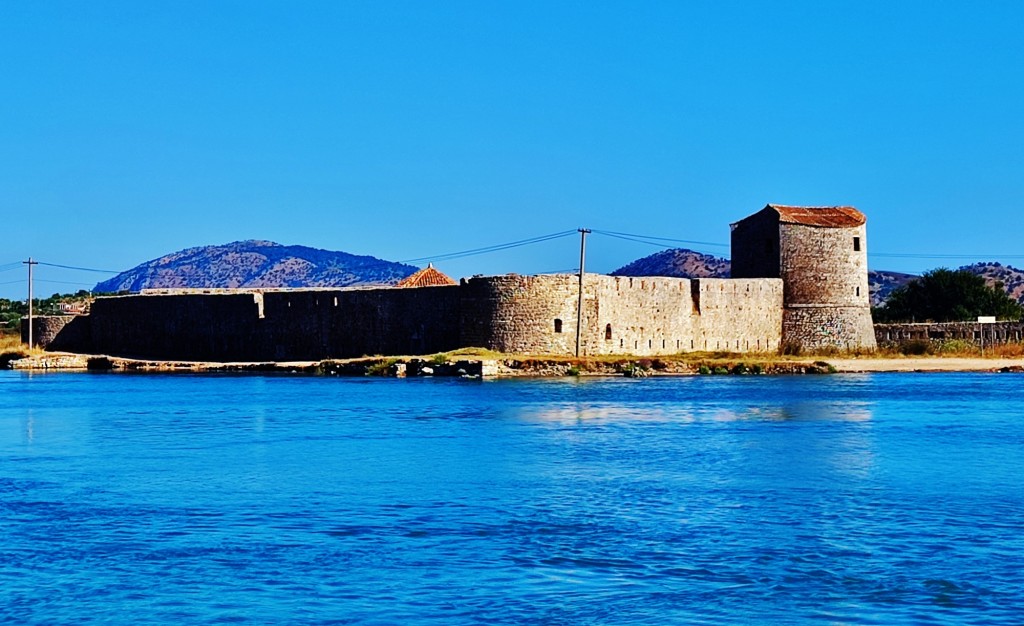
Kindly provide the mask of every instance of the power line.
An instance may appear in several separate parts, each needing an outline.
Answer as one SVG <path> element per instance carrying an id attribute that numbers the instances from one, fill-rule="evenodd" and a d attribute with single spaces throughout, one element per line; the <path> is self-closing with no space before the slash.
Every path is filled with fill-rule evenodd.
<path id="1" fill-rule="evenodd" d="M 645 238 L 641 238 L 637 236 L 626 235 L 614 233 L 607 231 L 601 231 L 595 230 L 594 233 L 613 238 L 645 244 L 664 249 L 677 249 L 677 245 L 663 243 L 656 241 L 650 241 Z M 664 240 L 680 242 L 684 240 L 673 240 L 665 238 L 659 238 Z M 723 244 L 715 244 L 705 243 L 705 245 L 725 245 Z M 705 242 L 687 242 L 693 244 Z"/>
<path id="2" fill-rule="evenodd" d="M 472 256 L 510 249 L 565 237 L 576 234 L 577 230 L 569 230 L 507 243 L 450 253 L 428 256 L 400 261 L 402 263 L 414 263 L 428 261 L 452 260 Z"/>
<path id="3" fill-rule="evenodd" d="M 1001 259 L 1024 259 L 1024 255 L 983 254 L 965 255 L 937 254 L 909 253 L 898 253 L 868 252 L 869 256 L 877 257 L 919 259 L 948 259 L 953 260 L 957 259 L 964 260 L 992 258 Z"/>
<path id="4" fill-rule="evenodd" d="M 35 279 L 35 282 L 55 284 L 64 284 L 69 285 L 86 286 L 94 284 L 92 283 L 88 283 L 74 282 L 53 280 Z"/>
<path id="5" fill-rule="evenodd" d="M 720 247 L 729 247 L 730 244 L 722 243 L 698 241 L 663 237 L 633 234 L 620 232 L 599 230 L 595 229 L 593 232 L 615 237 L 624 238 L 632 238 L 635 240 L 648 240 L 663 241 L 696 245 Z M 648 241 L 640 241 L 643 243 L 652 243 Z"/>
<path id="6" fill-rule="evenodd" d="M 39 265 L 65 269 L 110 274 L 115 274 L 120 273 L 119 271 L 99 269 L 63 265 L 44 262 L 38 262 Z"/>
<path id="7" fill-rule="evenodd" d="M 27 279 L 20 279 L 22 280 L 17 280 L 4 282 L 0 282 L 0 285 L 18 284 L 27 282 Z"/>

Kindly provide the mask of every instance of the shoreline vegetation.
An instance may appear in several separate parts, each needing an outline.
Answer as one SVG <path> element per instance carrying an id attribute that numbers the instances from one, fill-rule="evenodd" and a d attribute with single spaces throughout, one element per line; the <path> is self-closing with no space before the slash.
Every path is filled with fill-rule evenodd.
<path id="1" fill-rule="evenodd" d="M 319 361 L 239 363 L 220 362 L 168 361 L 50 352 L 36 348 L 30 349 L 15 338 L 0 337 L 0 369 L 48 371 L 227 372 L 269 372 L 318 375 L 402 377 L 446 376 L 472 378 L 512 377 L 621 376 L 637 378 L 662 375 L 716 375 L 815 374 L 868 372 L 936 372 L 941 371 L 1024 372 L 1024 344 L 1005 344 L 986 349 L 984 356 L 977 347 L 964 345 L 955 351 L 923 350 L 917 345 L 902 351 L 895 348 L 856 352 L 828 351 L 810 354 L 699 352 L 655 357 L 642 357 L 627 355 L 604 355 L 588 357 L 513 355 L 472 348 L 431 355 L 386 357 L 378 355 L 349 359 L 327 359 Z"/>

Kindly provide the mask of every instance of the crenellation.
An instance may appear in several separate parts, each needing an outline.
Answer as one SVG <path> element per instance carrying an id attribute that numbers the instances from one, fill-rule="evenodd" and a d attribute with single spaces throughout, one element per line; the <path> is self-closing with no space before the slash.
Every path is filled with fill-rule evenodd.
<path id="1" fill-rule="evenodd" d="M 465 347 L 480 347 L 514 354 L 576 354 L 578 322 L 580 355 L 623 354 L 650 356 L 705 350 L 764 352 L 779 350 L 786 341 L 808 346 L 874 347 L 866 275 L 866 236 L 862 214 L 847 207 L 817 209 L 771 206 L 733 225 L 734 278 L 615 277 L 593 274 L 577 274 L 476 276 L 452 285 L 420 286 L 415 288 L 172 291 L 97 299 L 90 314 L 69 323 L 54 322 L 43 340 L 67 350 L 159 359 L 206 360 L 310 360 L 375 355 L 427 354 Z"/>

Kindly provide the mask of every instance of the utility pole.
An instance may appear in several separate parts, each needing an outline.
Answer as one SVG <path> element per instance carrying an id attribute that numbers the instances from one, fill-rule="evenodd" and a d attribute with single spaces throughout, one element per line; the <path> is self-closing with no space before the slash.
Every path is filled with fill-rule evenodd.
<path id="1" fill-rule="evenodd" d="M 28 265 L 28 344 L 30 350 L 33 346 L 33 266 L 39 264 L 30 258 L 22 263 Z"/>
<path id="2" fill-rule="evenodd" d="M 580 356 L 581 335 L 582 325 L 583 293 L 583 286 L 585 266 L 585 243 L 586 235 L 592 231 L 589 229 L 579 228 L 578 231 L 581 235 L 580 256 L 579 276 L 578 299 L 577 322 L 575 351 L 576 358 Z"/>

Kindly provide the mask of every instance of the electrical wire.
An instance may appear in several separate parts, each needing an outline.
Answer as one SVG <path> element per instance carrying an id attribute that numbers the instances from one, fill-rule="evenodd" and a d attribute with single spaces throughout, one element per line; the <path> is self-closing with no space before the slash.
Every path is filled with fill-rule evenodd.
<path id="1" fill-rule="evenodd" d="M 74 282 L 54 280 L 42 279 L 34 279 L 34 282 L 44 283 L 51 284 L 64 284 L 69 285 L 88 286 L 93 284 L 89 283 Z"/>
<path id="2" fill-rule="evenodd" d="M 635 234 L 600 230 L 595 229 L 592 232 L 609 236 L 624 238 L 633 238 L 633 240 L 646 240 L 663 241 L 696 245 L 720 247 L 729 247 L 730 244 L 670 238 Z M 640 241 L 643 243 L 652 243 L 648 241 Z"/>
<path id="3" fill-rule="evenodd" d="M 119 271 L 88 268 L 49 263 L 40 261 L 38 264 L 44 266 L 66 269 L 73 270 L 92 272 L 108 274 L 116 274 L 120 273 Z"/>
<path id="4" fill-rule="evenodd" d="M 918 259 L 949 259 L 953 260 L 958 259 L 963 260 L 991 258 L 1006 259 L 1024 259 L 1024 255 L 983 254 L 967 255 L 943 254 L 902 253 L 868 252 L 869 256 L 876 257 Z"/>
<path id="5" fill-rule="evenodd" d="M 404 260 L 399 262 L 409 264 L 427 261 L 442 261 L 451 260 L 495 252 L 543 242 L 566 237 L 575 234 L 577 230 L 569 230 L 507 243 L 449 253 Z"/>

